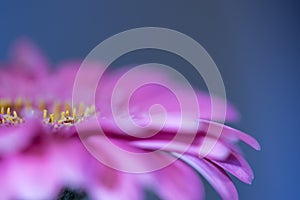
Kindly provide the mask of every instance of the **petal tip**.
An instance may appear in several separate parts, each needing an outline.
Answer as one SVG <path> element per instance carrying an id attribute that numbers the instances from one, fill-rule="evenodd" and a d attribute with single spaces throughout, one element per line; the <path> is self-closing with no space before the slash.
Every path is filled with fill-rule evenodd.
<path id="1" fill-rule="evenodd" d="M 252 147 L 256 150 L 259 151 L 261 150 L 261 146 L 257 140 L 253 138 L 254 141 L 251 146 Z"/>

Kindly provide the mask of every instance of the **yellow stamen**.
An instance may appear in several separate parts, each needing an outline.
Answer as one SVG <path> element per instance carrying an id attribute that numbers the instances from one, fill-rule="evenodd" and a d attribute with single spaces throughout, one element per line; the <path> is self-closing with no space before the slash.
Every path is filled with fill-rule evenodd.
<path id="1" fill-rule="evenodd" d="M 49 121 L 49 123 L 53 123 L 54 121 L 54 114 L 50 114 Z"/>
<path id="2" fill-rule="evenodd" d="M 54 119 L 58 119 L 59 118 L 60 110 L 60 103 L 58 102 L 56 102 L 54 106 Z"/>
<path id="3" fill-rule="evenodd" d="M 65 110 L 67 111 L 65 113 L 67 117 L 71 115 L 70 114 L 69 110 Z"/>
<path id="4" fill-rule="evenodd" d="M 62 125 L 67 126 L 71 126 L 83 120 L 89 116 L 95 114 L 95 106 L 85 106 L 83 102 L 79 103 L 76 107 L 72 107 L 70 102 L 63 103 L 59 102 L 54 102 L 53 107 L 49 109 L 48 101 L 40 100 L 36 103 L 30 100 L 22 98 L 16 98 L 12 101 L 9 99 L 0 99 L 0 113 L 1 115 L 0 124 L 9 125 L 16 125 L 24 122 L 24 120 L 19 116 L 21 111 L 24 109 L 39 114 L 42 118 L 44 123 L 51 125 L 58 128 Z"/>
<path id="5" fill-rule="evenodd" d="M 6 115 L 6 120 L 10 122 L 12 122 L 12 116 L 8 115 L 7 117 Z"/>
<path id="6" fill-rule="evenodd" d="M 61 119 L 60 117 L 61 120 L 65 119 L 65 112 L 61 112 Z"/>
<path id="7" fill-rule="evenodd" d="M 43 118 L 46 119 L 47 117 L 47 110 L 45 108 L 43 111 Z"/>
<path id="8" fill-rule="evenodd" d="M 14 118 L 17 118 L 18 116 L 16 111 L 13 111 Z"/>
<path id="9" fill-rule="evenodd" d="M 7 115 L 10 115 L 11 114 L 10 109 L 10 107 L 8 107 L 7 110 Z"/>
<path id="10" fill-rule="evenodd" d="M 74 106 L 72 115 L 75 120 L 76 116 L 76 108 Z"/>

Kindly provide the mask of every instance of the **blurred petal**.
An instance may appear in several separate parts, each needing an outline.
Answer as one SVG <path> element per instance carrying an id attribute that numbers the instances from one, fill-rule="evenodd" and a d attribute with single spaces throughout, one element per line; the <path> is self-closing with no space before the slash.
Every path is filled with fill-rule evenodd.
<path id="1" fill-rule="evenodd" d="M 227 159 L 223 160 L 213 160 L 211 161 L 224 169 L 242 181 L 250 185 L 254 177 L 253 173 L 251 168 L 247 162 L 240 154 L 233 151 Z"/>
<path id="2" fill-rule="evenodd" d="M 234 185 L 231 179 L 230 178 L 223 169 L 210 162 L 205 159 L 200 159 L 189 156 L 186 155 L 179 158 L 188 164 L 201 174 L 201 175 L 205 177 L 207 181 L 211 184 L 224 200 L 238 200 L 238 194 Z"/>
<path id="3" fill-rule="evenodd" d="M 204 189 L 201 181 L 193 169 L 189 167 L 179 160 L 166 167 L 152 174 L 156 179 L 152 186 L 153 189 L 164 199 L 172 200 L 183 199 L 195 200 L 204 199 Z M 187 180 L 189 181 L 182 181 Z"/>
<path id="4" fill-rule="evenodd" d="M 45 76 L 48 70 L 48 68 L 49 64 L 47 59 L 34 43 L 32 43 L 29 39 L 23 38 L 24 39 L 19 39 L 14 45 L 12 48 L 11 55 L 11 60 L 13 64 L 13 68 L 18 72 L 16 73 L 21 73 L 28 76 L 32 78 L 40 78 Z"/>
<path id="5" fill-rule="evenodd" d="M 31 145 L 33 138 L 37 135 L 39 130 L 41 130 L 40 128 L 41 123 L 35 119 L 28 119 L 26 123 L 18 126 L 0 126 L 0 157 L 5 157 L 22 150 L 26 148 L 27 146 Z"/>

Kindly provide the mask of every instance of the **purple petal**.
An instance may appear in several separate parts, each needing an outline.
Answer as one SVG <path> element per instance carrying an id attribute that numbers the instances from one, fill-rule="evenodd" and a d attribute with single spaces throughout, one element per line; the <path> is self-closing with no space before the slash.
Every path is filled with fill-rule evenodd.
<path id="1" fill-rule="evenodd" d="M 119 91 L 115 92 L 115 97 L 120 102 L 119 109 L 126 111 L 129 109 L 130 115 L 142 119 L 145 123 L 149 122 L 149 109 L 154 105 L 161 105 L 165 110 L 168 115 L 175 115 L 174 117 L 180 117 L 183 107 L 191 113 L 195 111 L 195 107 L 199 107 L 199 112 L 196 117 L 206 119 L 221 120 L 224 114 L 217 111 L 222 109 L 217 108 L 227 107 L 226 118 L 227 120 L 232 121 L 239 119 L 239 114 L 233 106 L 228 104 L 222 99 L 215 96 L 211 96 L 204 92 L 189 90 L 171 78 L 169 74 L 161 70 L 147 70 L 130 72 L 130 78 L 123 80 L 121 84 L 117 81 L 127 72 L 123 69 L 112 73 L 99 85 L 101 90 L 99 93 L 98 102 L 106 102 L 106 106 L 105 110 L 110 109 L 111 99 L 115 85 L 119 87 Z M 214 106 L 214 113 L 212 113 L 211 97 L 216 104 Z M 149 82 L 149 84 L 144 84 L 138 88 L 135 87 L 145 82 Z M 130 96 L 129 106 L 125 104 Z M 174 127 L 178 128 L 178 124 Z"/>
<path id="2" fill-rule="evenodd" d="M 200 179 L 195 171 L 180 160 L 178 160 L 170 165 L 160 170 L 150 174 L 149 175 L 155 178 L 151 183 L 150 187 L 154 189 L 159 195 L 163 199 L 173 200 L 184 199 L 195 200 L 204 199 L 204 188 Z M 183 178 L 189 181 L 187 182 L 183 181 Z"/>
<path id="3" fill-rule="evenodd" d="M 242 181 L 250 185 L 254 177 L 253 172 L 251 168 L 245 159 L 238 153 L 233 151 L 229 157 L 225 160 L 211 160 L 211 161 L 230 173 Z"/>
<path id="4" fill-rule="evenodd" d="M 258 142 L 252 137 L 240 131 L 220 123 L 204 120 L 200 120 L 201 126 L 200 124 L 200 129 L 205 132 L 209 129 L 207 128 L 210 127 L 210 133 L 207 133 L 214 135 L 214 129 L 217 130 L 218 130 L 222 129 L 221 136 L 221 137 L 230 141 L 234 141 L 238 139 L 241 140 L 253 148 L 257 150 L 260 150 L 261 148 Z"/>
<path id="5" fill-rule="evenodd" d="M 201 174 L 201 175 L 205 177 L 207 181 L 211 184 L 224 200 L 238 200 L 238 194 L 236 189 L 232 181 L 229 176 L 228 176 L 224 170 L 212 163 L 204 159 L 200 159 L 190 156 L 185 155 L 179 158 L 188 164 Z"/>
<path id="6" fill-rule="evenodd" d="M 171 152 L 175 152 L 180 154 L 185 153 L 189 154 L 193 156 L 198 157 L 200 152 L 200 147 L 203 140 L 201 137 L 201 141 L 192 143 L 192 144 L 187 143 L 183 140 L 177 139 L 177 141 L 171 140 L 173 139 L 167 140 L 157 140 L 153 139 L 145 140 L 138 140 L 130 142 L 132 146 L 133 145 L 143 149 L 154 150 L 161 150 Z M 209 159 L 222 160 L 226 158 L 227 158 L 231 151 L 229 148 L 220 141 L 217 141 L 217 142 L 211 150 L 207 156 Z"/>
<path id="7" fill-rule="evenodd" d="M 13 65 L 13 67 L 16 71 L 16 73 L 20 73 L 20 71 L 23 75 L 27 75 L 31 78 L 39 78 L 44 77 L 47 73 L 47 72 L 49 65 L 47 58 L 43 54 L 36 45 L 29 40 L 30 39 L 22 38 L 24 39 L 19 39 L 13 46 L 11 53 L 11 58 Z"/>
<path id="8" fill-rule="evenodd" d="M 31 145 L 32 139 L 38 134 L 41 127 L 41 122 L 36 119 L 32 119 L 28 118 L 26 123 L 15 126 L 8 127 L 4 126 L 0 126 L 0 156 L 5 157 L 11 155 L 9 154 L 15 153 L 24 149 L 28 146 Z"/>

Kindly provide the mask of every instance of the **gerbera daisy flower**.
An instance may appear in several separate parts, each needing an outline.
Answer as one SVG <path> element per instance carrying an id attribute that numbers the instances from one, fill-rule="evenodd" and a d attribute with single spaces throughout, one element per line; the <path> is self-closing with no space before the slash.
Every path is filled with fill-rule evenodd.
<path id="1" fill-rule="evenodd" d="M 90 84 L 99 70 L 103 70 L 100 64 L 94 63 L 90 70 L 85 74 L 86 80 L 78 93 L 81 101 L 71 103 L 74 83 L 81 62 L 77 61 L 64 62 L 55 70 L 51 69 L 45 56 L 32 43 L 21 39 L 12 49 L 10 61 L 1 68 L 0 81 L 0 156 L 0 193 L 2 199 L 63 199 L 67 198 L 96 199 L 142 199 L 144 190 L 149 187 L 162 199 L 204 199 L 203 187 L 198 172 L 213 186 L 223 199 L 238 199 L 238 194 L 228 173 L 249 184 L 253 181 L 253 172 L 238 149 L 236 142 L 241 140 L 258 150 L 260 145 L 252 137 L 218 122 L 222 113 L 212 115 L 210 96 L 197 90 L 196 97 L 202 114 L 189 121 L 180 122 L 180 105 L 167 89 L 156 85 L 148 85 L 139 89 L 131 96 L 129 113 L 127 110 L 127 97 L 135 81 L 152 77 L 176 88 L 188 99 L 190 95 L 182 86 L 160 71 L 145 71 L 134 74 L 131 80 L 123 81 L 117 93 L 114 87 L 119 79 L 126 71 L 107 72 L 98 85 L 95 105 L 90 97 L 91 89 Z M 160 111 L 152 113 L 152 118 L 149 118 L 148 108 L 155 104 L 164 105 L 168 119 L 162 128 Z M 199 150 L 205 138 L 216 143 L 206 155 L 199 155 Z M 238 115 L 232 106 L 227 105 L 226 121 L 234 121 Z M 152 153 L 151 157 L 136 157 L 113 150 L 112 145 L 129 152 L 142 155 Z M 123 129 L 119 124 L 128 125 L 130 120 L 137 124 L 137 129 Z M 222 130 L 219 138 L 214 138 L 208 131 Z M 134 169 L 144 169 L 144 173 L 134 174 Z M 167 163 L 172 161 L 163 168 L 156 167 L 163 163 Z M 112 96 L 118 101 L 111 107 Z M 226 105 L 222 100 L 217 99 L 219 105 Z M 94 122 L 100 123 L 101 129 L 97 128 Z M 191 133 L 191 128 L 197 128 L 195 134 Z M 169 146 L 175 135 L 177 139 Z M 184 131 L 177 132 L 182 126 Z M 117 169 L 129 169 L 120 171 Z"/>

